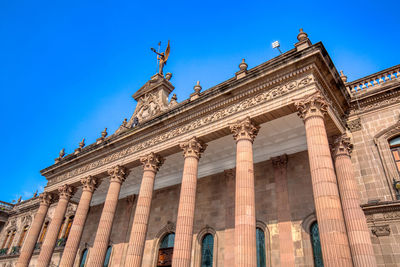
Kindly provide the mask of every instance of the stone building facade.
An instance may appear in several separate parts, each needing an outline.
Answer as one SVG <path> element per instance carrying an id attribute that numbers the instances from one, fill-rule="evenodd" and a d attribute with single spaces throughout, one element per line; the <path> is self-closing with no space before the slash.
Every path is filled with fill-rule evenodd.
<path id="1" fill-rule="evenodd" d="M 137 102 L 136 110 L 129 120 L 125 119 L 117 131 L 109 136 L 106 129 L 96 142 L 87 146 L 82 141 L 76 150 L 67 156 L 62 152 L 53 165 L 41 171 L 48 181 L 43 193 L 31 199 L 14 204 L 0 203 L 0 266 L 141 266 L 145 267 L 168 266 L 180 267 L 243 266 L 255 267 L 318 266 L 400 266 L 400 64 L 352 82 L 337 71 L 322 43 L 311 44 L 306 33 L 300 31 L 294 49 L 251 69 L 243 61 L 232 78 L 203 92 L 199 82 L 188 100 L 178 102 L 176 95 L 170 96 L 173 89 L 170 73 L 155 75 L 132 96 Z"/>

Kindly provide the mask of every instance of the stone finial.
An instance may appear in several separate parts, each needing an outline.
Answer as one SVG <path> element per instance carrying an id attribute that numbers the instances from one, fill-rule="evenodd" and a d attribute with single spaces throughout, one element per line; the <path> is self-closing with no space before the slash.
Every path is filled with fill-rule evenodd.
<path id="1" fill-rule="evenodd" d="M 17 201 L 17 203 L 21 203 L 22 199 L 22 196 L 20 196 Z"/>
<path id="2" fill-rule="evenodd" d="M 350 140 L 350 136 L 349 138 L 346 134 L 343 134 L 335 139 L 334 142 L 332 150 L 332 154 L 333 158 L 335 158 L 339 156 L 346 156 L 350 157 L 353 149 L 353 145 Z"/>
<path id="3" fill-rule="evenodd" d="M 194 100 L 198 98 L 200 96 L 200 92 L 202 88 L 200 84 L 200 81 L 197 81 L 196 85 L 194 87 L 194 94 L 193 92 L 190 96 L 190 100 Z"/>
<path id="4" fill-rule="evenodd" d="M 125 181 L 126 177 L 129 173 L 129 172 L 126 168 L 119 165 L 117 165 L 111 168 L 107 171 L 110 176 L 110 181 L 112 182 L 116 182 L 121 183 Z"/>
<path id="5" fill-rule="evenodd" d="M 39 195 L 40 203 L 41 205 L 45 205 L 49 206 L 54 198 L 53 195 L 47 192 L 44 192 Z"/>
<path id="6" fill-rule="evenodd" d="M 184 152 L 184 157 L 194 157 L 198 159 L 200 159 L 201 155 L 205 150 L 207 146 L 208 145 L 195 137 L 192 137 L 192 138 L 184 142 L 180 143 L 180 147 Z"/>
<path id="7" fill-rule="evenodd" d="M 96 189 L 99 184 L 97 179 L 92 176 L 88 176 L 81 179 L 81 184 L 83 185 L 82 190 L 84 191 L 88 191 L 92 193 L 93 193 L 95 189 Z"/>
<path id="8" fill-rule="evenodd" d="M 243 71 L 246 71 L 248 67 L 248 64 L 246 63 L 244 58 L 243 58 L 241 63 L 239 65 L 239 69 Z"/>
<path id="9" fill-rule="evenodd" d="M 328 105 L 326 99 L 322 96 L 320 92 L 316 92 L 316 93 L 311 94 L 304 97 L 295 101 L 295 105 L 298 111 L 298 116 L 304 120 L 304 121 L 311 117 L 317 116 L 321 117 L 325 117 L 324 116 L 327 112 Z"/>
<path id="10" fill-rule="evenodd" d="M 107 128 L 105 128 L 101 133 L 101 137 L 104 138 L 108 135 Z"/>
<path id="11" fill-rule="evenodd" d="M 38 190 L 36 190 L 33 196 L 34 198 L 37 197 L 38 193 Z"/>
<path id="12" fill-rule="evenodd" d="M 70 185 L 66 184 L 62 185 L 58 188 L 59 196 L 60 199 L 65 199 L 69 200 L 74 193 L 75 193 L 76 189 Z"/>
<path id="13" fill-rule="evenodd" d="M 194 86 L 194 90 L 196 94 L 199 94 L 202 88 L 200 84 L 200 81 L 197 81 L 196 85 Z"/>
<path id="14" fill-rule="evenodd" d="M 301 28 L 297 37 L 298 41 L 295 45 L 295 46 L 297 50 L 298 51 L 302 50 L 310 46 L 311 46 L 311 42 L 308 37 L 308 34 L 304 32 L 302 28 Z"/>
<path id="15" fill-rule="evenodd" d="M 84 137 L 80 143 L 79 142 L 79 147 L 75 149 L 75 150 L 74 154 L 78 154 L 82 149 L 85 145 L 85 139 Z"/>
<path id="16" fill-rule="evenodd" d="M 144 170 L 148 170 L 150 171 L 157 172 L 161 166 L 164 162 L 164 158 L 159 155 L 152 152 L 151 153 L 147 155 L 140 158 L 140 162 L 142 163 Z"/>
<path id="17" fill-rule="evenodd" d="M 122 123 L 121 125 L 124 127 L 128 126 L 127 125 L 127 118 L 125 118 Z"/>
<path id="18" fill-rule="evenodd" d="M 249 140 L 253 142 L 260 128 L 260 127 L 253 122 L 250 118 L 251 117 L 246 117 L 246 118 L 242 120 L 238 120 L 237 122 L 229 124 L 230 129 L 233 134 L 234 139 L 237 141 L 245 139 Z"/>
<path id="19" fill-rule="evenodd" d="M 343 72 L 343 70 L 340 71 L 340 76 L 343 82 L 346 83 L 347 81 L 347 77 Z"/>
<path id="20" fill-rule="evenodd" d="M 60 161 L 65 155 L 65 148 L 63 148 L 59 153 L 59 157 L 55 159 L 55 163 L 61 162 Z"/>
<path id="21" fill-rule="evenodd" d="M 169 72 L 165 74 L 165 78 L 167 81 L 171 81 L 170 80 L 172 77 L 173 76 L 172 73 Z"/>
<path id="22" fill-rule="evenodd" d="M 308 40 L 308 34 L 303 31 L 303 28 L 300 28 L 299 33 L 297 37 L 298 41 L 304 41 Z"/>

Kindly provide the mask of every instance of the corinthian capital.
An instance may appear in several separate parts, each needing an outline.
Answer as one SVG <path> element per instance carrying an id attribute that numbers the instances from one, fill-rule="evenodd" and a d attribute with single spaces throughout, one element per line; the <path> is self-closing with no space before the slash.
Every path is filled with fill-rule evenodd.
<path id="1" fill-rule="evenodd" d="M 199 140 L 195 137 L 192 137 L 192 138 L 184 142 L 180 143 L 180 147 L 184 152 L 184 157 L 195 157 L 198 159 L 200 159 L 201 155 L 205 150 L 207 146 L 208 145 Z"/>
<path id="2" fill-rule="evenodd" d="M 71 197 L 75 192 L 75 188 L 67 184 L 64 184 L 58 188 L 59 196 L 60 199 L 65 199 L 69 200 Z"/>
<path id="3" fill-rule="evenodd" d="M 152 153 L 149 154 L 140 158 L 140 162 L 142 163 L 144 170 L 148 170 L 150 171 L 157 172 L 161 166 L 164 162 L 164 158 L 159 155 L 152 152 Z"/>
<path id="4" fill-rule="evenodd" d="M 53 199 L 53 195 L 47 192 L 44 192 L 39 195 L 40 203 L 40 205 L 44 205 L 49 206 L 51 203 Z"/>
<path id="5" fill-rule="evenodd" d="M 245 119 L 241 120 L 239 120 L 235 123 L 230 124 L 229 126 L 234 138 L 236 141 L 243 140 L 249 140 L 253 142 L 259 131 L 260 127 L 251 121 L 250 117 L 246 117 Z"/>
<path id="6" fill-rule="evenodd" d="M 125 181 L 126 177 L 129 173 L 129 172 L 126 168 L 119 165 L 116 165 L 108 170 L 108 174 L 110 175 L 110 181 L 112 182 L 116 182 L 121 183 Z"/>
<path id="7" fill-rule="evenodd" d="M 98 184 L 98 179 L 97 179 L 92 176 L 88 176 L 81 179 L 81 182 L 83 186 L 82 189 L 84 191 L 88 191 L 92 193 L 93 193 L 96 188 L 97 188 Z"/>
<path id="8" fill-rule="evenodd" d="M 272 162 L 272 163 L 275 168 L 285 168 L 287 164 L 288 158 L 286 154 L 283 155 L 271 158 Z"/>
<path id="9" fill-rule="evenodd" d="M 350 137 L 349 137 L 345 134 L 343 134 L 335 139 L 334 144 L 332 151 L 332 155 L 334 159 L 338 156 L 342 155 L 350 157 L 353 149 L 353 145 L 351 144 Z"/>
<path id="10" fill-rule="evenodd" d="M 317 92 L 310 95 L 309 95 L 297 100 L 295 103 L 296 109 L 297 107 L 299 117 L 303 119 L 304 121 L 311 117 L 317 116 L 320 117 L 325 117 L 323 116 L 327 113 L 327 109 L 328 105 L 327 102 L 320 92 Z"/>

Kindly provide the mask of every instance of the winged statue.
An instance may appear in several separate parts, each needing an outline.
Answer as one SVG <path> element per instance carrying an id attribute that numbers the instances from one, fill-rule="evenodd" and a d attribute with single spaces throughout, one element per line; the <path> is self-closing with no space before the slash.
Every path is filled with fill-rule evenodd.
<path id="1" fill-rule="evenodd" d="M 168 40 L 167 48 L 166 48 L 165 52 L 160 53 L 158 52 L 153 48 L 151 48 L 152 51 L 157 54 L 157 58 L 159 63 L 159 71 L 158 73 L 163 76 L 163 68 L 166 64 L 169 57 L 170 51 L 170 41 Z"/>

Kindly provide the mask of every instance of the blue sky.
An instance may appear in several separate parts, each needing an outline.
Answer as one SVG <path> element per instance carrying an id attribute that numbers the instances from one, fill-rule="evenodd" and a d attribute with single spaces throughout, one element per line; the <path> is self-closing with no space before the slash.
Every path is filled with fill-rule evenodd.
<path id="1" fill-rule="evenodd" d="M 37 189 L 42 190 L 47 181 L 38 172 L 53 163 L 61 148 L 65 148 L 67 153 L 73 152 L 82 138 L 86 138 L 88 144 L 94 142 L 104 128 L 108 127 L 110 133 L 115 131 L 125 117 L 130 117 L 136 104 L 131 95 L 143 85 L 157 70 L 155 57 L 150 50 L 161 40 L 164 46 L 171 39 L 171 54 L 166 70 L 173 73 L 172 81 L 179 101 L 186 99 L 193 90 L 196 80 L 200 80 L 204 90 L 233 76 L 242 58 L 253 67 L 278 55 L 278 51 L 271 49 L 272 41 L 279 40 L 284 51 L 292 50 L 299 28 L 303 27 L 313 43 L 322 41 L 338 69 L 343 69 L 348 76 L 352 80 L 400 63 L 400 17 L 398 13 L 398 3 L 394 1 L 364 1 L 361 6 L 359 2 L 343 1 L 223 1 L 136 1 L 22 1 L 2 0 L 0 4 L 0 99 L 1 128 L 0 132 L 1 150 L 1 175 L 0 200 L 11 201 L 21 195 L 23 199 L 30 198 Z"/>

